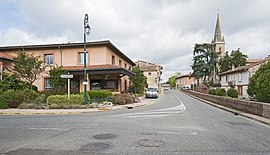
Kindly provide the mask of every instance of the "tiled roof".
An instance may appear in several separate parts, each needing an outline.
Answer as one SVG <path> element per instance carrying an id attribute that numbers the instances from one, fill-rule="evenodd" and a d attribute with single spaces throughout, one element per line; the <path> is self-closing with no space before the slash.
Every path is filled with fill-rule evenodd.
<path id="1" fill-rule="evenodd" d="M 115 69 L 124 69 L 121 67 L 108 64 L 104 64 L 106 65 L 90 65 L 86 66 L 86 69 L 89 70 L 100 70 Z M 66 70 L 83 70 L 84 68 L 84 66 L 63 66 L 63 69 Z"/>
<path id="2" fill-rule="evenodd" d="M 0 58 L 6 59 L 9 60 L 13 60 L 13 56 L 7 54 L 1 53 L 0 54 Z"/>
<path id="3" fill-rule="evenodd" d="M 243 71 L 253 67 L 261 64 L 265 62 L 270 60 L 270 58 L 264 58 L 266 59 L 262 59 L 261 61 L 255 63 L 249 64 L 251 65 L 241 66 L 236 68 L 232 70 L 231 70 L 225 72 L 219 74 L 222 75 L 238 72 Z"/>
<path id="4" fill-rule="evenodd" d="M 258 59 L 260 58 L 256 59 L 246 59 L 246 63 L 255 63 L 260 61 L 264 59 Z"/>
<path id="5" fill-rule="evenodd" d="M 84 44 L 85 43 L 65 43 L 61 44 L 51 44 L 33 45 L 13 46 L 0 46 L 0 53 L 2 52 L 18 50 L 22 49 L 27 50 L 44 49 L 52 49 L 69 48 L 83 48 Z M 94 47 L 105 46 L 111 49 L 116 54 L 120 56 L 129 63 L 133 66 L 137 65 L 129 58 L 123 53 L 112 43 L 108 40 L 104 40 L 106 41 L 101 41 L 87 42 L 86 45 L 88 47 Z"/>

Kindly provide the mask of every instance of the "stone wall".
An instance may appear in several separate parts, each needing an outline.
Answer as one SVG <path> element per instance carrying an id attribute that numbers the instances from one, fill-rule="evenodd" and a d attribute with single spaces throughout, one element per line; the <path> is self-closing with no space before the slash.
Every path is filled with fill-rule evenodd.
<path id="1" fill-rule="evenodd" d="M 227 107 L 253 114 L 267 118 L 270 118 L 270 104 L 268 103 L 257 102 L 251 101 L 238 100 L 236 99 L 225 97 L 216 96 L 202 93 L 184 90 L 184 92 L 195 96 L 208 101 Z"/>

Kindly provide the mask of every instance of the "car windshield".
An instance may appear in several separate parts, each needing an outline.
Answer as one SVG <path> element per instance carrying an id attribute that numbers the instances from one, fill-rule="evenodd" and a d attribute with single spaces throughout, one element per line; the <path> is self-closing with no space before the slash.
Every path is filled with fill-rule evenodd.
<path id="1" fill-rule="evenodd" d="M 154 92 L 158 91 L 157 90 L 157 88 L 147 88 L 147 91 Z"/>

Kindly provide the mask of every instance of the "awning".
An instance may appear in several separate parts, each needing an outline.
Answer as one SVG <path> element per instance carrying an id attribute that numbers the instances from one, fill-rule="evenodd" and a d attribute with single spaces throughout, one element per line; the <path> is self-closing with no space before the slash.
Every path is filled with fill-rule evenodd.
<path id="1" fill-rule="evenodd" d="M 131 72 L 131 71 L 121 67 L 117 66 L 115 66 L 107 64 L 108 65 L 90 65 L 86 66 L 86 70 L 87 74 L 91 75 L 95 75 L 100 74 L 98 75 L 107 74 L 114 74 L 125 75 L 131 77 L 135 77 L 135 73 Z M 84 71 L 84 66 L 63 66 L 63 69 L 68 71 L 70 73 L 74 75 L 83 75 Z"/>

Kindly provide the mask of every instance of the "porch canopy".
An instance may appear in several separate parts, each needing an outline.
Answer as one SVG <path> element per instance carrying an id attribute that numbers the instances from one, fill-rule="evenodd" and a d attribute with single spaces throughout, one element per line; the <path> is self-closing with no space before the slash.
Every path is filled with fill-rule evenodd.
<path id="1" fill-rule="evenodd" d="M 117 66 L 115 66 L 107 64 L 105 65 L 90 65 L 86 66 L 86 73 L 90 75 L 95 75 L 100 74 L 98 75 L 105 74 L 118 74 L 122 76 L 128 76 L 132 78 L 135 77 L 135 73 L 131 72 L 131 71 L 124 68 Z M 77 75 L 83 75 L 84 71 L 84 66 L 63 66 L 63 69 L 68 71 L 70 74 Z"/>

